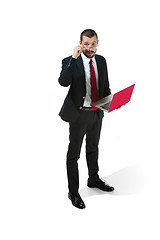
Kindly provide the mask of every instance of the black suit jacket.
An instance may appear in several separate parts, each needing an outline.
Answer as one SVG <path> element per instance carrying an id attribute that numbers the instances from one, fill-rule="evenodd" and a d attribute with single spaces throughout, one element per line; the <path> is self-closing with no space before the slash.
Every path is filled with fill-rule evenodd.
<path id="1" fill-rule="evenodd" d="M 59 81 L 60 85 L 66 87 L 70 86 L 69 90 L 59 114 L 64 121 L 70 122 L 74 122 L 77 118 L 79 116 L 80 110 L 79 110 L 83 105 L 86 94 L 86 86 L 85 73 L 82 59 L 81 55 L 76 59 L 72 58 L 71 56 L 64 59 L 63 58 L 62 65 L 62 70 L 60 74 Z M 111 92 L 109 86 L 108 75 L 107 66 L 105 58 L 99 55 L 95 55 L 95 57 L 97 65 L 98 72 L 99 92 L 99 97 L 100 99 L 111 94 Z M 99 110 L 99 117 L 101 118 L 104 116 L 103 111 Z"/>

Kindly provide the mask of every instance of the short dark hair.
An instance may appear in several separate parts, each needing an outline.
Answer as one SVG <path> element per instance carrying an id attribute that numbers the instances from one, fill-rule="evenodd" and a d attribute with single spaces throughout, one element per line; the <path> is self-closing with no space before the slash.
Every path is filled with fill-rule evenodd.
<path id="1" fill-rule="evenodd" d="M 96 36 L 98 40 L 98 35 L 97 34 L 94 30 L 90 29 L 87 29 L 83 31 L 80 36 L 80 40 L 82 43 L 83 36 L 85 36 L 91 38 L 95 36 Z"/>

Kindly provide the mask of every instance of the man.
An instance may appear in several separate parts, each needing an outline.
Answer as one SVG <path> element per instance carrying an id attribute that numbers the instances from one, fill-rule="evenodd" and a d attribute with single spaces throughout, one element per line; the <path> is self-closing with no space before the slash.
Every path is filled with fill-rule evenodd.
<path id="1" fill-rule="evenodd" d="M 81 33 L 80 40 L 80 44 L 73 49 L 73 55 L 62 60 L 62 70 L 59 78 L 59 82 L 62 86 L 66 87 L 70 86 L 69 90 L 62 107 L 60 113 L 61 118 L 65 121 L 69 122 L 69 126 L 70 134 L 69 138 L 70 140 L 67 155 L 67 171 L 69 192 L 68 196 L 74 206 L 81 209 L 85 208 L 85 205 L 79 193 L 79 182 L 78 161 L 84 136 L 86 134 L 86 157 L 89 177 L 88 180 L 88 187 L 101 189 L 103 191 L 113 191 L 114 188 L 104 183 L 99 177 L 98 173 L 99 169 L 98 164 L 98 147 L 102 123 L 102 119 L 104 115 L 102 111 L 92 106 L 95 101 L 111 94 L 108 78 L 107 65 L 104 57 L 96 54 L 98 43 L 98 37 L 96 32 L 91 29 L 86 29 Z"/>

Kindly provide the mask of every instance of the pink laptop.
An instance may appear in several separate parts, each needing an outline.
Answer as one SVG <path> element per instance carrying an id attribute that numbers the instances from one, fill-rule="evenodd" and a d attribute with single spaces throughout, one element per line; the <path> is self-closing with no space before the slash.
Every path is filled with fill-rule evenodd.
<path id="1" fill-rule="evenodd" d="M 93 105 L 102 110 L 108 112 L 110 112 L 124 105 L 130 101 L 135 84 L 132 85 L 118 92 L 113 95 L 112 94 L 94 103 Z"/>

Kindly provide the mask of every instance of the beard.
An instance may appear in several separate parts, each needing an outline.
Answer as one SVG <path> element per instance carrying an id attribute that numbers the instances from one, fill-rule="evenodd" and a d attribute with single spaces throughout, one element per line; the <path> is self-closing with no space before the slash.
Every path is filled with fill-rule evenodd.
<path id="1" fill-rule="evenodd" d="M 84 55 L 89 58 L 93 58 L 96 53 L 96 49 L 95 51 L 91 50 L 86 50 L 82 52 L 84 53 Z"/>

